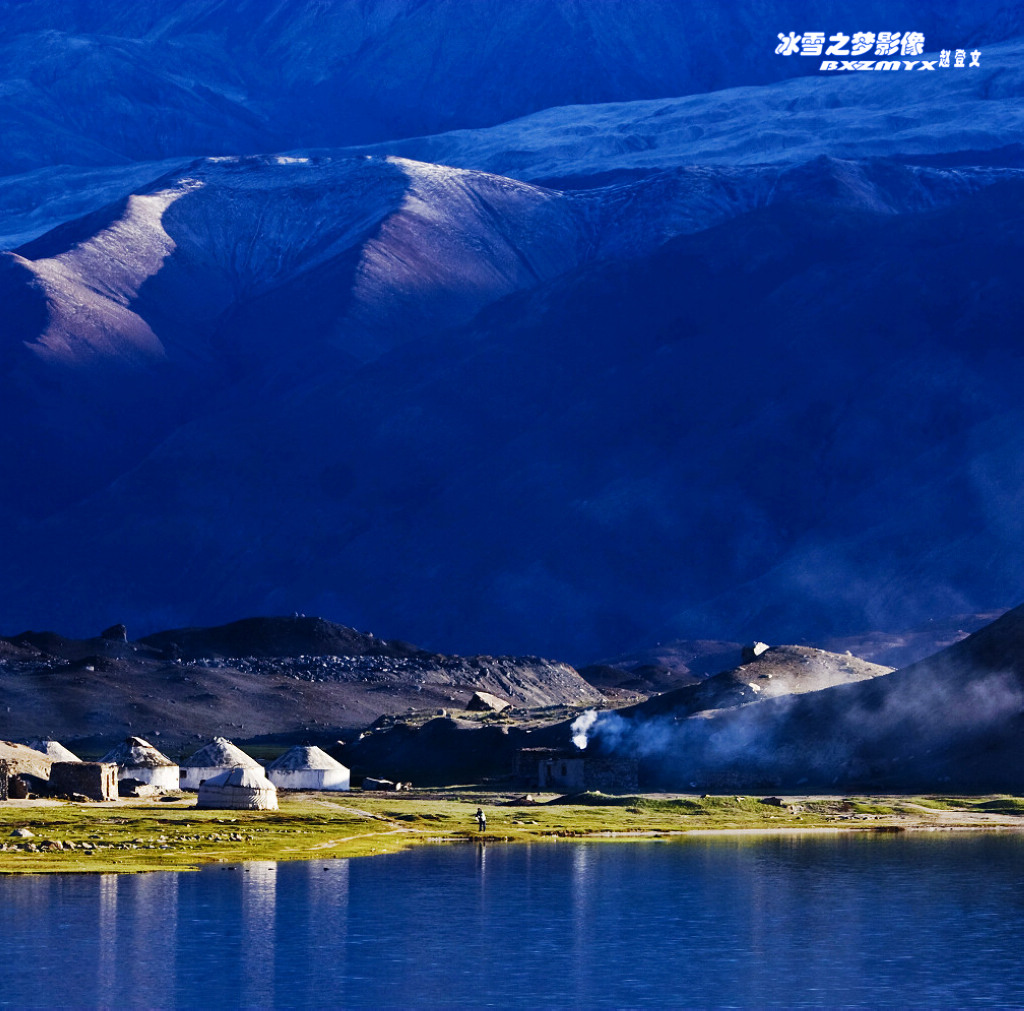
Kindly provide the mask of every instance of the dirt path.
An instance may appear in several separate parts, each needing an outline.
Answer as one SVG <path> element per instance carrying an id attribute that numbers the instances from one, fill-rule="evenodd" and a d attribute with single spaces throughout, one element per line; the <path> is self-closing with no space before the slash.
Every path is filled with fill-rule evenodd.
<path id="1" fill-rule="evenodd" d="M 378 832 L 366 834 L 360 834 L 322 842 L 310 847 L 310 851 L 316 851 L 328 849 L 332 849 L 341 844 L 348 842 L 370 838 L 377 838 L 404 833 L 412 833 L 421 831 L 407 827 L 402 826 L 383 832 Z"/>

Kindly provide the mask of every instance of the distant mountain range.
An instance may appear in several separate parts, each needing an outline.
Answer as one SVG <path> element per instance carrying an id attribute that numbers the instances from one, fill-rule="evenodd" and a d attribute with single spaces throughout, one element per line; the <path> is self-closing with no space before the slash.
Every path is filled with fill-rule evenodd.
<path id="1" fill-rule="evenodd" d="M 1003 0 L 950 0 L 931 10 L 902 0 L 816 3 L 801 0 L 772 4 L 689 5 L 667 0 L 643 0 L 640 6 L 604 0 L 584 3 L 568 0 L 396 0 L 324 4 L 313 0 L 246 0 L 228 5 L 215 0 L 142 0 L 129 6 L 110 0 L 10 0 L 0 5 L 0 59 L 5 86 L 0 94 L 1 170 L 27 172 L 43 164 L 100 165 L 178 156 L 264 153 L 297 146 L 350 144 L 487 126 L 553 106 L 670 97 L 743 84 L 763 84 L 816 69 L 817 60 L 774 55 L 779 31 L 922 31 L 933 48 L 990 44 L 1022 33 L 1019 9 Z"/>
<path id="2" fill-rule="evenodd" d="M 1024 26 L 1009 6 L 957 2 L 938 13 L 857 5 L 856 18 L 983 48 L 980 70 L 785 78 L 812 65 L 774 55 L 775 35 L 823 19 L 809 3 L 710 10 L 646 0 L 642 25 L 626 4 L 448 3 L 220 5 L 209 0 L 124 6 L 28 0 L 0 5 L 0 125 L 4 139 L 0 200 L 0 424 L 2 621 L 9 629 L 53 624 L 76 636 L 119 620 L 144 629 L 225 621 L 240 613 L 320 612 L 363 627 L 397 627 L 432 650 L 547 654 L 584 662 L 670 639 L 814 639 L 914 627 L 929 619 L 999 609 L 1024 596 L 1021 380 L 1021 111 Z M 855 13 L 833 4 L 828 29 Z"/>

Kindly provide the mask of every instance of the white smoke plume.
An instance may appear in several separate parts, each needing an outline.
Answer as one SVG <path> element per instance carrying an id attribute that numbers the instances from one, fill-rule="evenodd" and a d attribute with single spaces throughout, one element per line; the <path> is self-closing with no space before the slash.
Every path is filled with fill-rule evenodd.
<path id="1" fill-rule="evenodd" d="M 597 720 L 598 715 L 596 710 L 588 710 L 572 722 L 571 726 L 572 740 L 574 745 L 581 750 L 586 749 L 588 742 L 588 733 Z"/>

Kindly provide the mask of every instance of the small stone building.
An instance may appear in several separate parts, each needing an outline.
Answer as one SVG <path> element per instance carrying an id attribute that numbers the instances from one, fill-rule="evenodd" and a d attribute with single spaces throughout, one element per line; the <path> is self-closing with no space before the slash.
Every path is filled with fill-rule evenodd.
<path id="1" fill-rule="evenodd" d="M 211 742 L 198 750 L 180 766 L 180 788 L 187 790 L 198 790 L 204 781 L 236 768 L 248 768 L 262 771 L 262 766 L 254 759 L 225 738 L 217 737 Z"/>
<path id="2" fill-rule="evenodd" d="M 261 771 L 249 768 L 234 768 L 211 778 L 202 783 L 198 791 L 197 807 L 211 809 L 259 810 L 278 810 L 277 789 Z"/>
<path id="3" fill-rule="evenodd" d="M 350 770 L 317 747 L 297 745 L 286 752 L 268 766 L 267 776 L 278 789 L 330 791 L 344 791 L 350 789 Z"/>
<path id="4" fill-rule="evenodd" d="M 632 793 L 638 791 L 638 763 L 631 757 L 606 756 L 579 750 L 535 749 L 524 749 L 517 754 L 516 773 L 541 791 L 572 793 L 595 791 L 606 793 Z"/>
<path id="5" fill-rule="evenodd" d="M 6 801 L 8 798 L 8 786 L 9 768 L 8 763 L 4 760 L 0 759 L 0 801 Z"/>
<path id="6" fill-rule="evenodd" d="M 179 789 L 179 767 L 144 739 L 136 737 L 127 737 L 123 742 L 104 756 L 101 761 L 105 763 L 115 763 L 118 768 L 118 781 L 130 780 L 153 787 L 159 790 L 174 791 Z"/>
<path id="7" fill-rule="evenodd" d="M 51 766 L 50 783 L 50 791 L 53 795 L 68 797 L 81 796 L 98 801 L 116 800 L 118 796 L 118 768 L 116 764 L 103 762 L 84 762 L 77 760 L 67 762 L 57 761 Z"/>

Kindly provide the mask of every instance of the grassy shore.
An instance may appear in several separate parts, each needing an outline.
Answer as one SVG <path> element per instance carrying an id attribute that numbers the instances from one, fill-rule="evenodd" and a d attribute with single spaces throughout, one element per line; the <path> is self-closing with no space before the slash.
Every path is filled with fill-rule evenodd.
<path id="1" fill-rule="evenodd" d="M 756 797 L 613 797 L 590 793 L 564 804 L 547 795 L 527 801 L 520 797 L 469 788 L 393 795 L 352 793 L 331 795 L 307 793 L 283 794 L 279 812 L 196 810 L 194 794 L 164 801 L 121 801 L 103 804 L 74 804 L 54 801 L 8 802 L 0 805 L 0 873 L 83 872 L 131 872 L 193 869 L 204 863 L 356 857 L 397 851 L 414 845 L 463 842 L 482 839 L 492 843 L 586 839 L 666 838 L 692 832 L 855 831 L 986 829 L 1024 829 L 1024 799 L 1015 797 L 787 797 L 779 803 Z M 487 832 L 479 833 L 474 816 L 478 806 L 487 813 Z M 26 828 L 32 836 L 13 834 Z"/>

